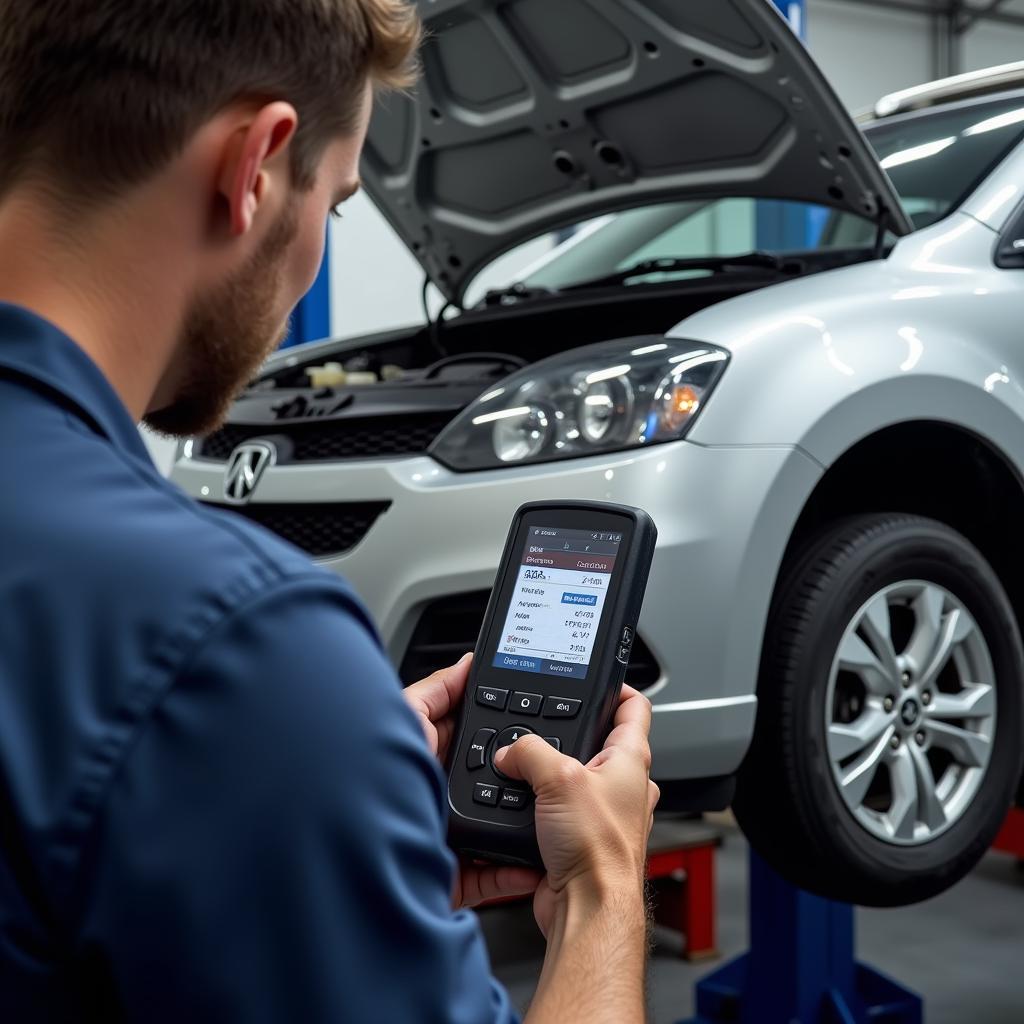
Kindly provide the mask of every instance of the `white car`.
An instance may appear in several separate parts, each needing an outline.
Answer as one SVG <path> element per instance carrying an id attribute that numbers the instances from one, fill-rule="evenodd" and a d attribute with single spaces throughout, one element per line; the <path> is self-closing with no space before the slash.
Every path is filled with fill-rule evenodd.
<path id="1" fill-rule="evenodd" d="M 482 270 L 518 244 L 570 225 L 584 226 L 517 284 L 431 325 L 292 349 L 274 357 L 217 434 L 182 445 L 173 474 L 187 493 L 265 524 L 348 578 L 369 606 L 403 678 L 413 680 L 473 647 L 509 518 L 528 499 L 589 498 L 637 504 L 654 516 L 660 539 L 627 679 L 654 701 L 654 770 L 668 805 L 706 807 L 729 802 L 758 851 L 801 886 L 867 905 L 913 902 L 952 885 L 985 851 L 1009 806 L 1021 772 L 1024 662 L 1017 616 L 1024 610 L 1024 379 L 1023 93 L 984 77 L 896 98 L 862 135 L 783 20 L 765 0 L 460 3 L 424 4 L 429 36 L 417 95 L 387 100 L 375 114 L 363 170 L 367 189 L 456 310 Z"/>

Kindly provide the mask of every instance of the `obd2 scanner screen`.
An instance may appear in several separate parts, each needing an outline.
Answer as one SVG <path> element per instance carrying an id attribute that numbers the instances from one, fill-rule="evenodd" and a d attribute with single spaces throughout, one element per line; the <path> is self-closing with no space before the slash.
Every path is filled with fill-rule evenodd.
<path id="1" fill-rule="evenodd" d="M 493 663 L 494 667 L 579 679 L 585 679 L 622 537 L 622 532 L 561 528 L 547 524 L 529 527 L 516 582 Z"/>

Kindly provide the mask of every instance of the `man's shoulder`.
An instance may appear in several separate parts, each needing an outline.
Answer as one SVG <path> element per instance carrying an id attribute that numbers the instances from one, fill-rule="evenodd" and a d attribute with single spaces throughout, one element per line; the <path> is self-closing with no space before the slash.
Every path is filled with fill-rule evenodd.
<path id="1" fill-rule="evenodd" d="M 93 437 L 84 436 L 62 457 L 42 459 L 39 472 L 21 491 L 21 501 L 0 513 L 7 536 L 28 561 L 86 592 L 91 586 L 103 588 L 106 580 L 125 591 L 148 591 L 156 601 L 168 602 L 185 592 L 212 586 L 218 590 L 233 579 L 248 579 L 254 587 L 301 576 L 313 576 L 348 591 L 340 578 L 315 566 L 303 552 L 232 512 L 197 503 L 146 463 Z"/>
<path id="2" fill-rule="evenodd" d="M 167 482 L 149 480 L 147 486 L 134 489 L 132 501 L 134 508 L 118 515 L 110 530 L 102 529 L 93 541 L 99 549 L 108 551 L 124 576 L 143 574 L 146 588 L 162 603 L 181 601 L 188 604 L 216 601 L 224 612 L 278 588 L 302 584 L 330 594 L 333 601 L 342 598 L 350 610 L 369 627 L 370 623 L 361 603 L 345 582 L 334 573 L 314 564 L 305 553 L 263 528 L 230 511 L 201 505 Z"/>
<path id="3" fill-rule="evenodd" d="M 151 477 L 132 489 L 131 501 L 134 506 L 123 519 L 137 553 L 155 572 L 172 579 L 180 575 L 195 581 L 222 581 L 231 576 L 244 574 L 266 583 L 284 581 L 297 576 L 311 576 L 347 589 L 339 577 L 315 565 L 306 554 L 272 533 L 230 510 L 198 503 L 171 483 Z"/>
<path id="4" fill-rule="evenodd" d="M 196 503 L 143 459 L 113 447 L 95 435 L 61 423 L 59 431 L 40 426 L 42 436 L 30 446 L 40 458 L 33 469 L 23 456 L 12 465 L 19 501 L 0 504 L 0 534 L 8 554 L 0 568 L 0 597 L 23 596 L 22 613 L 13 601 L 14 616 L 0 624 L 0 633 L 30 627 L 23 619 L 32 607 L 50 609 L 47 630 L 62 642 L 85 647 L 96 646 L 124 652 L 126 672 L 133 663 L 151 663 L 161 646 L 190 647 L 227 614 L 275 590 L 298 583 L 318 589 L 331 603 L 339 604 L 373 635 L 374 629 L 360 601 L 339 576 L 313 564 L 304 553 L 238 515 Z"/>

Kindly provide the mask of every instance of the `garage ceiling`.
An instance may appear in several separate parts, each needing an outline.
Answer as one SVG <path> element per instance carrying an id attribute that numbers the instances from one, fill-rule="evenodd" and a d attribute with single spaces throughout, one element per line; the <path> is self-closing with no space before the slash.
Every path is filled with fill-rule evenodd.
<path id="1" fill-rule="evenodd" d="M 929 22 L 932 58 L 932 79 L 943 78 L 963 72 L 963 42 L 976 27 L 983 24 L 994 26 L 1010 26 L 1024 30 L 1024 0 L 829 0 L 850 7 L 871 8 L 888 11 L 896 11 L 919 15 Z"/>
<path id="2" fill-rule="evenodd" d="M 946 18 L 955 23 L 960 32 L 968 31 L 972 26 L 982 20 L 1024 27 L 1024 0 L 840 0 L 844 3 L 876 7 L 891 10 L 898 10 Z"/>

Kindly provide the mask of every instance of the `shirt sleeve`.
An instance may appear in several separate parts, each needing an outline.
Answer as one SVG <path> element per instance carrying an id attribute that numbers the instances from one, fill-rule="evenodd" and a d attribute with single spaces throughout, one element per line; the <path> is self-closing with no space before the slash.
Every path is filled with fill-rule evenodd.
<path id="1" fill-rule="evenodd" d="M 343 591 L 325 582 L 284 585 L 222 623 L 164 697 L 113 780 L 83 875 L 84 908 L 78 953 L 118 1011 L 116 1019 L 161 1024 L 320 1022 L 510 1022 L 517 1019 L 502 988 L 494 981 L 476 917 L 450 907 L 455 861 L 444 842 L 444 780 L 382 652 Z"/>

